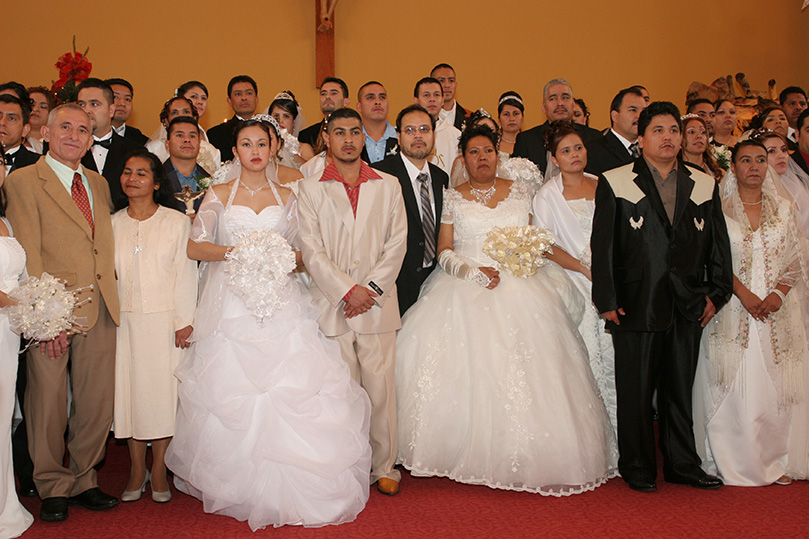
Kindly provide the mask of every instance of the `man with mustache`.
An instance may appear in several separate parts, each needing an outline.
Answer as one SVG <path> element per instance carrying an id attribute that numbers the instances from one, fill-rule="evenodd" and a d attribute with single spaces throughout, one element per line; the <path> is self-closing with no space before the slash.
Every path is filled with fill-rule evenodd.
<path id="1" fill-rule="evenodd" d="M 319 97 L 320 109 L 323 116 L 322 120 L 300 131 L 298 135 L 298 140 L 303 144 L 308 144 L 315 150 L 318 146 L 318 141 L 321 136 L 325 122 L 329 115 L 338 108 L 344 107 L 348 107 L 350 103 L 348 86 L 342 79 L 334 77 L 326 77 L 321 84 Z"/>
<path id="2" fill-rule="evenodd" d="M 696 450 L 692 422 L 692 390 L 702 329 L 731 297 L 733 278 L 729 244 L 717 182 L 710 176 L 677 160 L 682 138 L 680 114 L 676 106 L 668 102 L 653 102 L 639 115 L 638 140 L 644 154 L 627 165 L 606 172 L 599 178 L 591 239 L 593 300 L 614 339 L 620 474 L 632 489 L 646 493 L 657 490 L 652 400 L 655 389 L 658 395 L 659 431 L 665 481 L 704 489 L 714 489 L 723 486 L 719 479 L 704 472 Z"/>
<path id="3" fill-rule="evenodd" d="M 323 137 L 333 157 L 323 172 L 302 180 L 299 184 L 298 202 L 301 250 L 304 263 L 312 278 L 310 289 L 314 302 L 322 310 L 318 322 L 323 333 L 337 342 L 354 379 L 367 391 L 371 403 L 370 442 L 372 449 L 371 483 L 377 482 L 377 490 L 391 496 L 399 491 L 400 472 L 394 468 L 398 454 L 395 389 L 395 347 L 396 331 L 401 328 L 396 282 L 406 250 L 407 230 L 404 204 L 399 183 L 395 177 L 375 170 L 360 159 L 364 138 L 360 116 L 354 109 L 340 108 L 330 114 Z"/>
<path id="4" fill-rule="evenodd" d="M 382 161 L 388 154 L 395 153 L 398 141 L 396 129 L 387 120 L 389 108 L 387 92 L 383 85 L 376 81 L 370 81 L 361 86 L 358 92 L 357 110 L 361 114 L 365 139 L 362 158 L 366 163 L 372 164 Z"/>
<path id="5" fill-rule="evenodd" d="M 543 100 L 542 107 L 547 119 L 545 123 L 518 134 L 515 141 L 513 156 L 527 158 L 536 164 L 544 174 L 546 171 L 549 160 L 544 141 L 544 134 L 550 122 L 560 120 L 572 120 L 574 98 L 571 84 L 564 79 L 559 78 L 548 81 L 543 90 Z M 586 146 L 592 140 L 601 136 L 597 130 L 580 124 L 573 124 Z"/>
<path id="6" fill-rule="evenodd" d="M 612 101 L 610 109 L 611 127 L 604 135 L 592 140 L 587 146 L 587 172 L 598 175 L 606 171 L 629 163 L 634 159 L 640 156 L 640 149 L 637 141 L 638 135 L 638 120 L 641 112 L 646 108 L 647 104 L 641 91 L 636 86 L 620 90 Z"/>
<path id="7" fill-rule="evenodd" d="M 391 155 L 375 165 L 376 169 L 393 175 L 399 180 L 407 215 L 407 249 L 402 267 L 396 280 L 400 314 L 404 313 L 418 298 L 421 286 L 436 266 L 436 248 L 443 207 L 443 188 L 448 187 L 448 175 L 438 167 L 426 161 L 433 149 L 435 125 L 435 120 L 424 108 L 414 104 L 402 110 L 397 117 L 396 126 L 400 151 L 399 155 Z"/>

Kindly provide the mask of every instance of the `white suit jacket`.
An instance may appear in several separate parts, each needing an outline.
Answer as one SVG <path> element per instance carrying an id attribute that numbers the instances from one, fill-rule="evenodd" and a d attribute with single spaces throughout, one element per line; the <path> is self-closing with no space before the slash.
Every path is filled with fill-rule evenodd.
<path id="1" fill-rule="evenodd" d="M 322 331 L 328 336 L 338 336 L 350 330 L 363 334 L 383 333 L 398 330 L 401 326 L 395 282 L 401 267 L 406 250 L 407 228 L 405 208 L 399 183 L 395 177 L 375 170 L 382 179 L 371 179 L 361 185 L 355 218 L 344 185 L 336 181 L 320 181 L 322 172 L 299 182 L 298 205 L 303 263 L 313 279 L 310 289 L 315 302 L 321 310 L 319 322 Z M 347 320 L 344 316 L 342 297 L 356 284 L 367 286 L 372 280 L 384 293 L 376 299 L 377 304 L 367 312 Z"/>

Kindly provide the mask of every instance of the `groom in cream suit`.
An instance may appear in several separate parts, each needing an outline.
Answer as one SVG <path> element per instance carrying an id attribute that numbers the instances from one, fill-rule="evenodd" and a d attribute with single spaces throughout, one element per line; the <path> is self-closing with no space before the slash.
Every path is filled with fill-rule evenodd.
<path id="1" fill-rule="evenodd" d="M 339 343 L 343 359 L 348 363 L 353 377 L 367 392 L 372 403 L 370 437 L 373 452 L 371 478 L 381 493 L 392 495 L 399 491 L 400 472 L 394 468 L 398 453 L 395 394 L 395 333 L 401 327 L 395 282 L 406 252 L 407 226 L 404 204 L 398 180 L 394 177 L 371 168 L 360 159 L 364 143 L 361 118 L 353 109 L 343 108 L 332 112 L 323 137 L 334 158 L 322 173 L 305 179 L 300 183 L 298 202 L 301 230 L 301 247 L 304 263 L 313 280 L 310 291 L 321 312 L 319 323 L 324 334 Z"/>
<path id="2" fill-rule="evenodd" d="M 90 118 L 77 104 L 66 104 L 52 110 L 42 133 L 49 146 L 49 152 L 36 163 L 12 173 L 6 182 L 9 203 L 7 213 L 15 235 L 26 252 L 28 275 L 39 277 L 46 272 L 63 281 L 69 290 L 86 288 L 77 295 L 79 300 L 90 300 L 74 309 L 82 332 L 70 336 L 63 332 L 52 340 L 30 347 L 27 360 L 28 384 L 25 395 L 25 409 L 30 453 L 34 464 L 34 483 L 43 501 L 39 517 L 46 521 L 61 521 L 68 517 L 68 503 L 97 511 L 114 507 L 119 500 L 102 492 L 98 487 L 95 467 L 103 460 L 112 418 L 116 335 L 119 313 L 110 212 L 112 207 L 107 181 L 100 175 L 83 167 L 80 161 L 93 142 Z M 74 401 L 69 414 L 67 406 L 67 380 L 69 358 Z M 68 429 L 69 466 L 62 465 L 65 452 L 64 436 L 66 425 Z"/>

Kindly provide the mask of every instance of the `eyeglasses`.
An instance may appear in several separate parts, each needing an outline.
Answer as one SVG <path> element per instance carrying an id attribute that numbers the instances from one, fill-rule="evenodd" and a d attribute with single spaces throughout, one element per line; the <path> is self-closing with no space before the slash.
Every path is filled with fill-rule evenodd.
<path id="1" fill-rule="evenodd" d="M 428 134 L 428 133 L 432 132 L 432 127 L 428 125 L 422 125 L 420 126 L 409 126 L 405 127 L 402 131 L 407 135 L 412 136 L 418 133 L 424 135 Z"/>

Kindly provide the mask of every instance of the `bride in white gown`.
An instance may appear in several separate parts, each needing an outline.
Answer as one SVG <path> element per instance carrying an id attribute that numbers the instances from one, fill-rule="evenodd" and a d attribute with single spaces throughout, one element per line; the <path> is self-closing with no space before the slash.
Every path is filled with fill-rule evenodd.
<path id="1" fill-rule="evenodd" d="M 797 207 L 774 169 L 767 169 L 767 150 L 757 142 L 742 141 L 735 147 L 732 167 L 722 181 L 722 200 L 733 257 L 734 295 L 707 328 L 701 342 L 701 350 L 693 391 L 695 437 L 705 471 L 718 474 L 727 485 L 752 486 L 790 483 L 792 479 L 806 479 L 808 471 L 809 425 L 806 419 L 809 366 L 805 315 L 802 311 L 809 282 L 809 257 L 799 221 Z"/>
<path id="2" fill-rule="evenodd" d="M 193 344 L 175 372 L 180 381 L 176 432 L 165 461 L 174 474 L 177 488 L 204 501 L 204 510 L 248 521 L 252 529 L 290 524 L 317 526 L 352 521 L 364 507 L 369 495 L 371 451 L 368 438 L 370 405 L 367 395 L 352 379 L 336 345 L 321 335 L 316 321 L 320 313 L 305 290 L 282 271 L 276 287 L 258 286 L 263 276 L 242 274 L 242 285 L 255 282 L 254 291 L 234 283 L 238 267 L 225 262 L 251 241 L 246 238 L 257 231 L 278 231 L 293 247 L 296 243 L 297 215 L 294 195 L 264 176 L 270 155 L 274 155 L 278 144 L 278 126 L 251 120 L 237 126 L 235 151 L 242 162 L 242 177 L 227 184 L 210 188 L 194 221 L 188 255 L 207 262 L 192 338 Z M 276 307 L 274 312 L 266 310 L 268 304 Z"/>
<path id="3" fill-rule="evenodd" d="M 608 417 L 588 364 L 587 352 L 566 309 L 565 299 L 574 300 L 580 312 L 583 301 L 561 269 L 546 263 L 536 275 L 524 279 L 493 270 L 494 263 L 481 249 L 488 234 L 495 226 L 528 226 L 532 191 L 525 183 L 496 178 L 496 135 L 484 125 L 467 129 L 461 137 L 461 146 L 470 181 L 446 193 L 438 246 L 440 268 L 426 280 L 418 302 L 405 314 L 397 342 L 397 390 L 400 460 L 415 476 L 444 476 L 460 482 L 558 496 L 593 490 L 615 474 L 617 449 Z M 561 287 L 568 299 L 556 291 Z"/>

